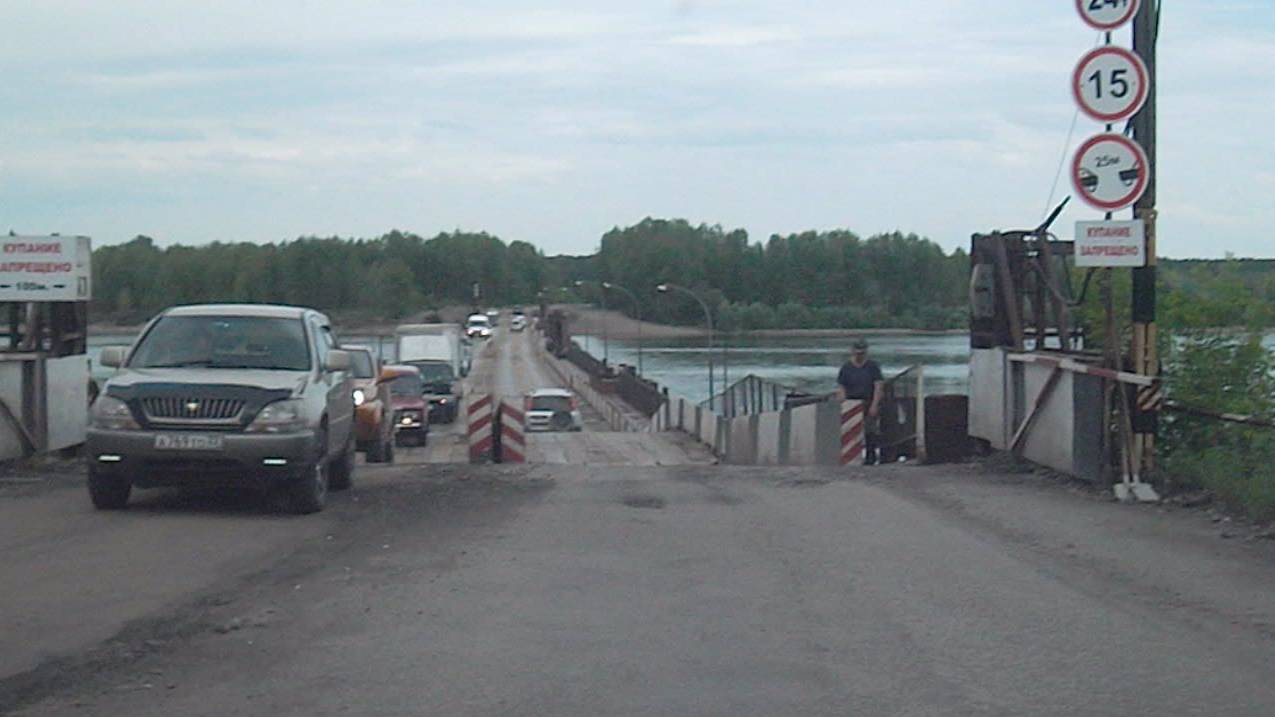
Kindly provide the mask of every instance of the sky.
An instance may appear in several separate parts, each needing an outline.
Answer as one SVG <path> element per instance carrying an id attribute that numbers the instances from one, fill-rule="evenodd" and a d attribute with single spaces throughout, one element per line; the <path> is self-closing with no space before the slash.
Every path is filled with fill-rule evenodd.
<path id="1" fill-rule="evenodd" d="M 979 3 L 957 0 L 793 0 L 587 0 L 345 1 L 11 1 L 0 4 L 0 232 L 89 234 L 99 246 L 147 234 L 162 244 L 286 240 L 305 235 L 373 237 L 396 228 L 427 236 L 461 228 L 534 243 L 549 254 L 593 252 L 603 232 L 653 216 L 746 229 L 753 240 L 811 229 L 849 228 L 863 236 L 896 230 L 929 236 L 948 250 L 967 245 L 972 232 L 1033 227 L 1072 190 L 1060 163 L 1101 125 L 1076 114 L 1069 87 L 1072 66 L 1100 37 L 1080 21 L 1072 0 Z M 1164 0 L 1159 55 L 1159 250 L 1168 257 L 1275 256 L 1275 81 L 1275 0 Z M 1102 217 L 1075 201 L 1054 227 L 1068 239 L 1075 221 Z M 1114 42 L 1130 45 L 1127 27 Z"/>

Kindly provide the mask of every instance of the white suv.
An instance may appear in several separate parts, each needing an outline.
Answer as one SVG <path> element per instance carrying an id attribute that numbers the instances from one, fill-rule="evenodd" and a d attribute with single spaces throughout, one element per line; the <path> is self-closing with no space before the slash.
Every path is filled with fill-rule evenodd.
<path id="1" fill-rule="evenodd" d="M 525 399 L 525 430 L 530 431 L 581 431 L 584 426 L 576 398 L 571 391 L 559 388 L 543 388 L 530 392 Z"/>

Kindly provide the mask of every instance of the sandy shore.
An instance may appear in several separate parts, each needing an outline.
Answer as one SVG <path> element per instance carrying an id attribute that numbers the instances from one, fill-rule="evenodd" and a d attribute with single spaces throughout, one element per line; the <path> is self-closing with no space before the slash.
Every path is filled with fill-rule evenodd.
<path id="1" fill-rule="evenodd" d="M 603 335 L 604 331 L 613 339 L 637 339 L 639 323 L 642 337 L 647 339 L 696 337 L 705 335 L 706 331 L 701 328 L 675 326 L 646 322 L 639 322 L 616 311 L 604 311 L 592 307 L 575 305 L 569 306 L 554 306 L 565 311 L 571 323 L 572 332 L 576 334 Z M 851 338 L 861 336 L 901 336 L 908 335 L 927 336 L 964 335 L 965 329 L 932 331 L 896 328 L 880 328 L 876 329 L 777 329 L 736 332 L 737 335 L 773 337 L 812 337 Z"/>

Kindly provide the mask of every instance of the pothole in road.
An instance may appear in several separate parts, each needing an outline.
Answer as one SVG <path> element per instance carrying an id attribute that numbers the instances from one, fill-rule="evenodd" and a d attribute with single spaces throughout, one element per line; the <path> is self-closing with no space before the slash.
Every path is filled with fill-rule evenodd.
<path id="1" fill-rule="evenodd" d="M 631 495 L 623 498 L 622 503 L 627 506 L 632 508 L 653 509 L 663 509 L 666 505 L 666 501 L 658 496 L 648 495 Z"/>

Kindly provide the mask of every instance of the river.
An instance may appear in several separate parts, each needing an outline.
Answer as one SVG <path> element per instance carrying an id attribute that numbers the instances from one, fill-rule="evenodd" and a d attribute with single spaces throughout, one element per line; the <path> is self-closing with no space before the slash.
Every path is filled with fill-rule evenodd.
<path id="1" fill-rule="evenodd" d="M 833 391 L 837 370 L 847 356 L 849 339 L 842 337 L 782 337 L 736 336 L 729 339 L 727 372 L 732 382 L 750 374 L 810 393 Z M 870 357 L 879 362 L 887 378 L 916 365 L 923 365 L 927 394 L 968 392 L 969 338 L 967 334 L 918 335 L 896 334 L 865 334 L 870 344 Z M 643 342 L 643 373 L 677 394 L 700 401 L 708 396 L 707 369 L 708 355 L 702 338 L 650 339 Z M 96 360 L 102 346 L 128 344 L 136 337 L 132 334 L 94 334 L 89 340 L 89 355 L 93 362 L 93 375 L 100 380 L 110 376 L 111 370 L 101 368 Z M 605 349 L 612 363 L 637 364 L 637 341 L 612 339 Z M 393 361 L 394 346 L 391 337 L 342 336 L 344 344 L 380 347 L 384 360 Z M 604 342 L 599 336 L 577 336 L 582 346 L 600 359 L 604 354 Z M 713 351 L 717 391 L 721 390 L 723 352 L 720 346 Z M 1266 336 L 1265 344 L 1275 350 L 1275 332 Z"/>

